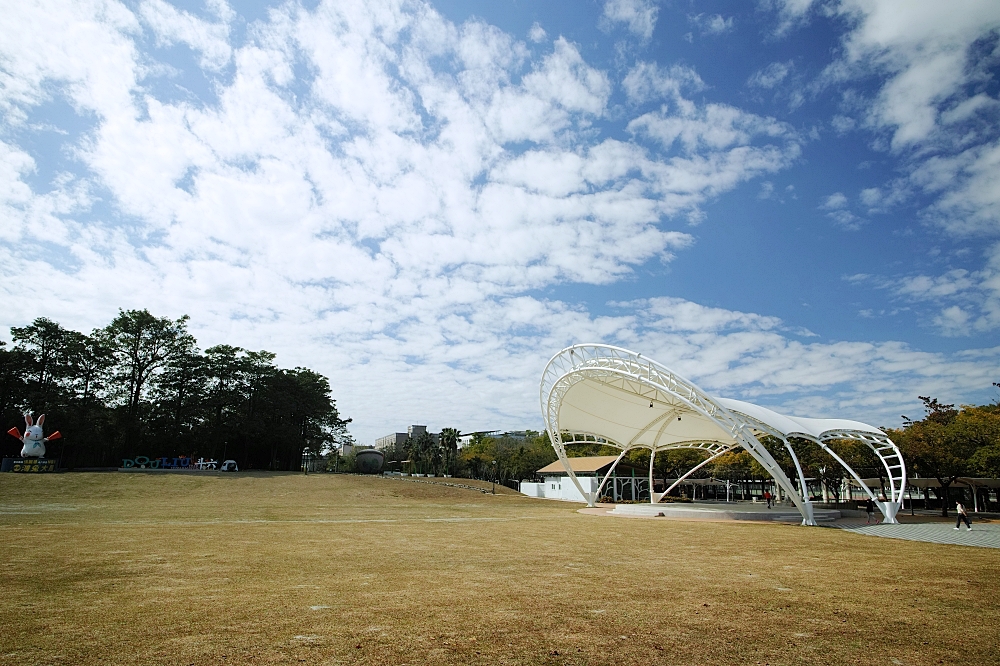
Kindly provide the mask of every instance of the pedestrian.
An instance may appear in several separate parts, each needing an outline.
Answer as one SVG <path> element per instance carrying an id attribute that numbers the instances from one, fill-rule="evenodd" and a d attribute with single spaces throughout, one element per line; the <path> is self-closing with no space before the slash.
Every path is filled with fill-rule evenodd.
<path id="1" fill-rule="evenodd" d="M 960 530 L 960 523 L 964 521 L 969 531 L 971 531 L 971 523 L 965 507 L 961 502 L 956 502 L 956 509 L 958 516 L 954 530 Z"/>
<path id="2" fill-rule="evenodd" d="M 873 519 L 875 520 L 875 524 L 878 524 L 878 520 L 874 518 L 874 516 L 875 508 L 875 504 L 870 496 L 866 503 L 865 508 L 867 515 L 867 519 L 866 524 L 870 524 Z"/>
<path id="3" fill-rule="evenodd" d="M 767 507 L 769 510 L 772 506 L 772 499 L 773 497 L 770 491 L 765 491 L 764 496 L 765 499 L 767 503 Z"/>

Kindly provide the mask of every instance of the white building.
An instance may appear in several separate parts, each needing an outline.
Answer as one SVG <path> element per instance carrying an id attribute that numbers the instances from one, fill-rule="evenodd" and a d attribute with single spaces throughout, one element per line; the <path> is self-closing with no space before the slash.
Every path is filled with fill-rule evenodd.
<path id="1" fill-rule="evenodd" d="M 584 502 L 589 501 L 569 479 L 561 462 L 557 461 L 537 471 L 544 482 L 522 482 L 519 489 L 523 494 L 534 497 Z M 604 494 L 614 501 L 648 499 L 648 480 L 641 472 L 636 476 L 634 467 L 620 462 L 615 468 L 604 489 Z M 568 457 L 568 461 L 585 493 L 596 493 L 601 482 L 617 461 L 617 456 Z"/>

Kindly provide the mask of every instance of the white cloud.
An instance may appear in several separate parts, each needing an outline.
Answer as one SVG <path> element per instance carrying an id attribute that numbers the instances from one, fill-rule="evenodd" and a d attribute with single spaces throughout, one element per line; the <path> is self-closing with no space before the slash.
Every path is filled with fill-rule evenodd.
<path id="1" fill-rule="evenodd" d="M 0 12 L 0 32 L 4 37 L 0 42 L 0 107 L 9 123 L 24 119 L 27 109 L 48 99 L 52 91 L 46 84 L 63 86 L 70 103 L 78 110 L 98 113 L 103 116 L 129 106 L 140 68 L 136 48 L 131 38 L 140 27 L 133 15 L 117 3 L 96 0 L 67 3 L 50 0 L 36 3 L 15 3 Z"/>
<path id="2" fill-rule="evenodd" d="M 681 65 L 674 65 L 668 68 L 662 68 L 656 63 L 639 61 L 628 73 L 621 84 L 631 102 L 639 104 L 655 100 L 669 100 L 676 101 L 682 99 L 684 91 L 696 92 L 704 89 L 705 84 L 695 70 Z"/>
<path id="3" fill-rule="evenodd" d="M 878 188 L 866 188 L 861 191 L 859 197 L 862 203 L 869 208 L 875 208 L 882 202 L 883 198 L 882 191 Z"/>
<path id="4" fill-rule="evenodd" d="M 847 197 L 842 192 L 837 192 L 824 198 L 819 208 L 828 212 L 825 214 L 844 230 L 852 231 L 856 231 L 861 228 L 863 221 L 848 209 L 849 202 Z"/>
<path id="5" fill-rule="evenodd" d="M 848 202 L 847 198 L 842 192 L 837 192 L 826 197 L 820 207 L 826 210 L 832 210 L 844 208 Z"/>
<path id="6" fill-rule="evenodd" d="M 648 41 L 652 36 L 655 26 L 659 9 L 652 0 L 605 0 L 602 18 L 606 27 L 618 23 L 623 23 L 631 33 L 635 34 L 644 41 Z"/>
<path id="7" fill-rule="evenodd" d="M 772 89 L 784 81 L 794 66 L 793 61 L 783 62 L 775 62 L 756 72 L 748 79 L 747 85 L 751 87 L 767 89 Z"/>
<path id="8" fill-rule="evenodd" d="M 546 31 L 542 27 L 539 22 L 535 21 L 529 30 L 528 35 L 529 38 L 532 42 L 539 43 L 545 40 L 547 36 Z"/>
<path id="9" fill-rule="evenodd" d="M 855 283 L 871 282 L 878 288 L 887 290 L 897 297 L 913 303 L 926 303 L 937 308 L 937 312 L 928 317 L 931 323 L 943 336 L 965 336 L 990 332 L 1000 328 L 1000 242 L 986 249 L 985 266 L 982 270 L 951 269 L 937 276 L 921 274 L 889 279 L 863 275 L 849 280 Z"/>
<path id="10" fill-rule="evenodd" d="M 1000 139 L 990 143 L 973 147 L 954 155 L 937 156 L 926 159 L 912 170 L 910 181 L 932 195 L 937 195 L 937 201 L 927 210 L 928 217 L 949 231 L 959 235 L 989 235 L 994 237 L 1000 233 L 1000 180 L 996 177 L 1000 168 Z"/>
<path id="11" fill-rule="evenodd" d="M 764 9 L 774 11 L 777 15 L 778 22 L 774 29 L 774 37 L 782 37 L 794 29 L 800 27 L 808 22 L 810 11 L 814 6 L 818 4 L 817 0 L 760 0 L 760 6 Z"/>
<path id="12" fill-rule="evenodd" d="M 688 15 L 688 21 L 698 27 L 701 35 L 716 35 L 723 34 L 734 29 L 734 17 L 725 18 L 718 14 L 710 16 L 702 13 L 695 15 Z"/>
<path id="13" fill-rule="evenodd" d="M 223 342 L 276 351 L 282 364 L 311 366 L 330 376 L 337 396 L 363 442 L 413 421 L 472 428 L 537 425 L 536 378 L 549 355 L 568 343 L 591 339 L 626 344 L 674 365 L 711 389 L 723 388 L 796 404 L 820 394 L 859 417 L 893 410 L 919 389 L 942 395 L 980 380 L 998 367 L 993 349 L 954 356 L 920 354 L 897 343 L 804 342 L 775 318 L 670 299 L 639 301 L 599 317 L 578 305 L 540 296 L 542 290 L 571 283 L 600 284 L 621 280 L 647 261 L 667 261 L 694 242 L 684 222 L 698 219 L 704 203 L 744 181 L 788 167 L 798 157 L 799 138 L 790 126 L 727 104 L 693 102 L 685 93 L 704 85 L 694 70 L 641 64 L 622 83 L 633 102 L 663 102 L 628 126 L 659 144 L 602 136 L 594 126 L 607 116 L 613 79 L 587 62 L 576 45 L 560 37 L 534 55 L 522 42 L 479 20 L 453 25 L 425 4 L 344 0 L 309 9 L 290 3 L 273 10 L 238 43 L 221 27 L 209 29 L 158 5 L 141 5 L 138 14 L 159 26 L 161 38 L 189 44 L 203 55 L 196 76 L 210 76 L 212 93 L 194 101 L 165 98 L 144 83 L 157 54 L 143 49 L 142 20 L 116 3 L 17 4 L 0 16 L 4 117 L 28 127 L 39 104 L 54 97 L 66 99 L 92 126 L 64 146 L 82 166 L 43 185 L 30 178 L 39 166 L 28 145 L 5 136 L 0 147 L 0 246 L 9 255 L 43 237 L 46 249 L 16 262 L 0 262 L 5 325 L 19 324 L 43 314 L 82 331 L 107 322 L 119 308 L 144 307 L 168 317 L 188 313 L 203 346 Z M 890 380 L 910 386 L 905 395 L 879 390 Z M 219 3 L 215 27 L 235 21 Z M 144 7 L 158 7 L 168 18 L 147 19 Z"/>
<path id="14" fill-rule="evenodd" d="M 968 63 L 969 50 L 974 42 L 1000 27 L 1000 5 L 989 0 L 962 2 L 961 9 L 931 0 L 873 3 L 854 0 L 842 0 L 836 8 L 838 12 L 857 26 L 845 37 L 843 58 L 829 68 L 828 75 L 843 78 L 874 70 L 889 75 L 869 113 L 873 125 L 892 129 L 892 148 L 900 150 L 931 138 L 937 128 L 939 108 L 961 91 L 964 84 L 981 75 L 980 67 L 986 63 Z"/>
<path id="15" fill-rule="evenodd" d="M 855 128 L 857 124 L 853 118 L 837 114 L 832 117 L 831 124 L 835 131 L 839 134 L 846 134 Z"/>
<path id="16" fill-rule="evenodd" d="M 981 91 L 984 84 L 995 80 L 996 32 L 1000 27 L 1000 4 L 986 0 L 974 0 L 955 6 L 926 0 L 874 3 L 843 0 L 830 8 L 853 25 L 843 39 L 841 57 L 828 67 L 824 76 L 827 82 L 851 81 L 875 75 L 882 80 L 868 102 L 860 101 L 861 120 L 868 128 L 887 135 L 889 148 L 906 159 L 907 185 L 893 184 L 895 191 L 918 189 L 936 199 L 922 216 L 956 235 L 979 234 L 996 235 L 1000 230 L 1000 188 L 994 175 L 1000 161 L 1000 101 Z M 838 133 L 850 130 L 855 123 L 835 117 L 833 124 Z"/>
<path id="17" fill-rule="evenodd" d="M 219 69 L 229 62 L 231 55 L 231 49 L 228 42 L 229 30 L 227 22 L 233 15 L 231 8 L 222 0 L 215 4 L 213 9 L 222 20 L 214 23 L 201 20 L 187 12 L 179 10 L 164 0 L 143 0 L 139 8 L 139 13 L 146 24 L 150 26 L 161 45 L 171 45 L 178 42 L 183 43 L 202 54 L 201 61 L 202 67 L 210 69 Z"/>

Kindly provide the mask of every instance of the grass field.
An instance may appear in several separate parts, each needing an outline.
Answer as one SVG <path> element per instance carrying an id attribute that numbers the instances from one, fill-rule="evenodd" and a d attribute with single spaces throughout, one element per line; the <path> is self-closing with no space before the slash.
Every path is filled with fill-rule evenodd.
<path id="1" fill-rule="evenodd" d="M 447 486 L 351 476 L 242 474 L 213 476 L 82 473 L 44 476 L 0 475 L 0 663 L 7 664 L 633 664 L 1000 664 L 1000 560 L 996 551 L 864 537 L 840 530 L 783 525 L 623 519 L 579 514 L 573 504 L 525 498 L 500 488 L 496 496 Z"/>

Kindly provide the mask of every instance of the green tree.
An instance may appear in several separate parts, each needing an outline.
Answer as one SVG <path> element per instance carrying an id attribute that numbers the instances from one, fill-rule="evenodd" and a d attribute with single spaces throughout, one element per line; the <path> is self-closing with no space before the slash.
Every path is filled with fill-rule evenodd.
<path id="1" fill-rule="evenodd" d="M 66 379 L 68 372 L 68 361 L 67 354 L 72 332 L 64 328 L 59 324 L 44 317 L 35 319 L 30 325 L 23 327 L 11 327 L 11 334 L 17 350 L 21 352 L 27 392 L 27 400 L 32 411 L 43 412 L 49 410 L 50 406 L 63 402 L 61 382 Z"/>
<path id="2" fill-rule="evenodd" d="M 114 396 L 124 413 L 122 448 L 133 448 L 137 444 L 142 431 L 145 402 L 152 378 L 182 355 L 192 353 L 196 341 L 187 331 L 187 323 L 189 319 L 186 315 L 176 320 L 155 317 L 144 309 L 138 310 L 120 311 L 117 317 L 106 327 L 97 333 L 104 347 L 108 348 L 114 363 Z"/>
<path id="3" fill-rule="evenodd" d="M 121 311 L 112 323 L 88 336 L 41 317 L 28 326 L 12 328 L 14 347 L 9 349 L 0 341 L 0 412 L 7 428 L 16 425 L 23 428 L 22 411 L 49 411 L 45 428 L 62 431 L 64 437 L 50 448 L 65 460 L 69 448 L 68 466 L 120 464 L 121 457 L 197 455 L 237 459 L 241 468 L 299 469 L 303 452 L 319 453 L 350 439 L 349 420 L 340 418 L 327 378 L 308 369 L 281 370 L 274 365 L 275 354 L 265 351 L 253 352 L 229 345 L 217 345 L 200 354 L 187 328 L 187 317 L 176 320 L 155 317 L 145 310 Z M 3 451 L 16 454 L 14 438 L 6 438 Z"/>
<path id="4" fill-rule="evenodd" d="M 973 469 L 972 458 L 976 451 L 975 443 L 961 435 L 961 428 L 955 426 L 959 411 L 951 404 L 943 404 L 931 397 L 919 396 L 925 407 L 926 417 L 918 422 L 904 416 L 904 428 L 889 433 L 904 455 L 904 459 L 912 463 L 914 470 L 921 475 L 936 478 L 941 486 L 942 516 L 948 517 L 949 488 L 959 477 L 968 475 Z"/>
<path id="5" fill-rule="evenodd" d="M 458 444 L 460 433 L 458 429 L 452 428 L 443 428 L 440 434 L 440 441 L 444 454 L 445 473 L 456 474 L 455 466 L 457 462 Z"/>

